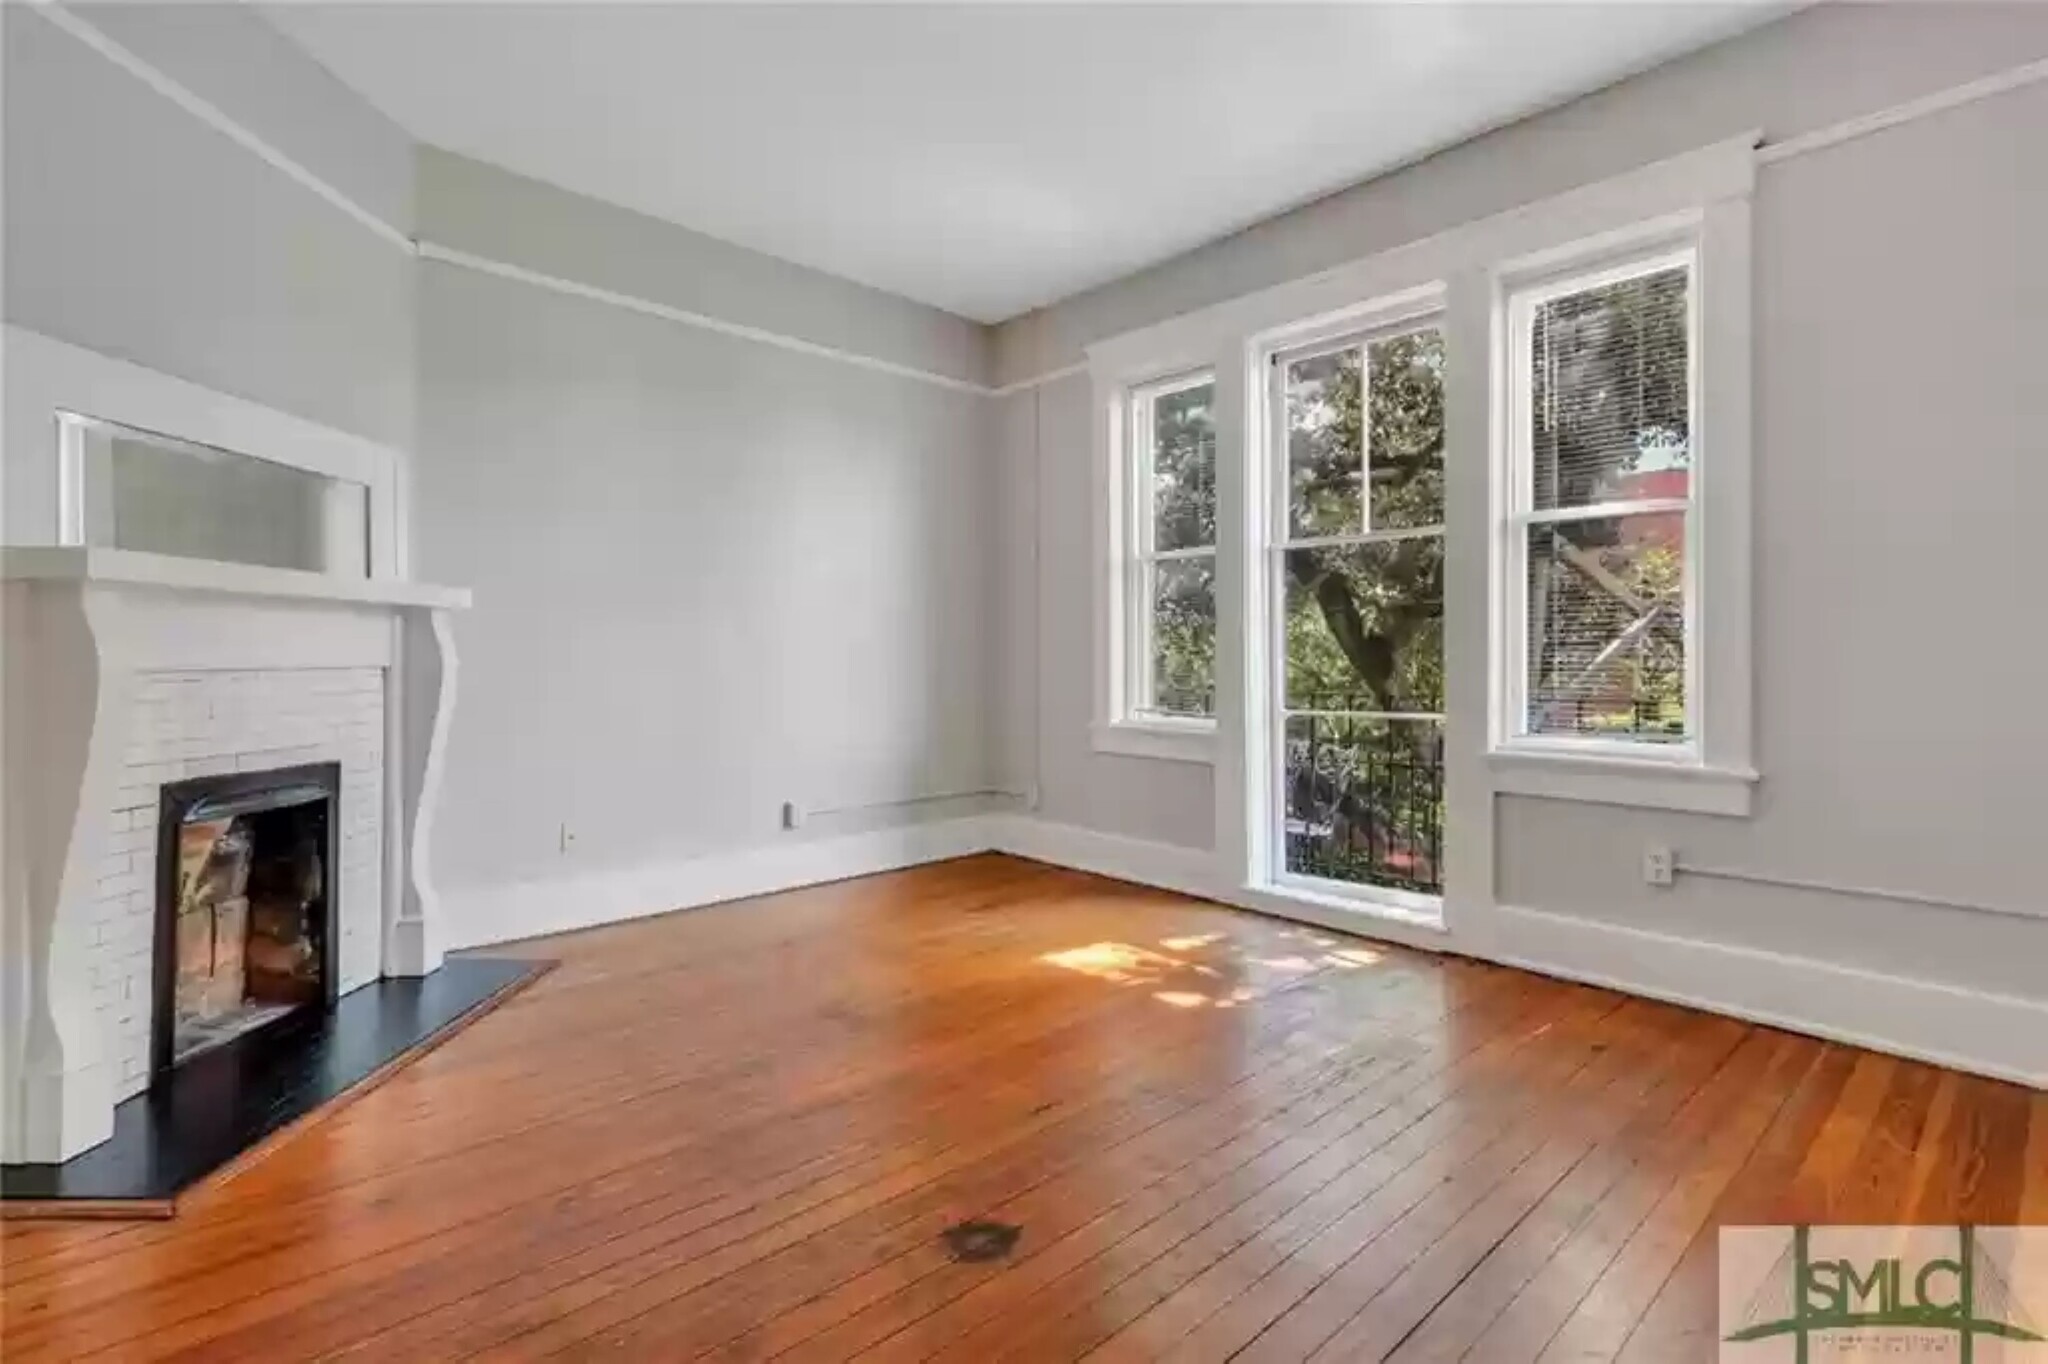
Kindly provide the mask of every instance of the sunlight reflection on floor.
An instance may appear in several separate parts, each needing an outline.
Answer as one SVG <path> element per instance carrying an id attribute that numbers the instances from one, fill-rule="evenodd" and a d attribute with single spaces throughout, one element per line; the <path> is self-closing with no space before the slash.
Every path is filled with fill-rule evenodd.
<path id="1" fill-rule="evenodd" d="M 1116 985 L 1154 986 L 1151 997 L 1173 1008 L 1230 1008 L 1248 1002 L 1290 982 L 1324 970 L 1351 971 L 1380 964 L 1385 954 L 1362 946 L 1340 945 L 1340 940 L 1306 930 L 1290 929 L 1281 934 L 1309 949 L 1260 957 L 1235 951 L 1228 935 L 1220 932 L 1161 938 L 1164 952 L 1129 943 L 1104 941 L 1044 954 L 1039 961 Z M 1205 962 L 1198 957 L 1205 949 L 1216 949 Z"/>

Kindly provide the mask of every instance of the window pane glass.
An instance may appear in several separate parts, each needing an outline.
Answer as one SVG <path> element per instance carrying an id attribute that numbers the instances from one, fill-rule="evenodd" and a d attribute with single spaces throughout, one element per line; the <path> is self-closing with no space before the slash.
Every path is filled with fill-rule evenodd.
<path id="1" fill-rule="evenodd" d="M 1285 690 L 1289 709 L 1440 713 L 1442 709 L 1442 538 L 1426 536 L 1342 547 L 1291 550 L 1285 553 Z"/>
<path id="2" fill-rule="evenodd" d="M 1541 510 L 1631 499 L 1686 496 L 1692 460 L 1688 366 L 1688 269 L 1680 266 L 1549 300 L 1534 310 L 1529 341 L 1532 370 L 1530 413 L 1532 505 Z"/>
<path id="3" fill-rule="evenodd" d="M 1284 741 L 1285 869 L 1292 874 L 1435 894 L 1440 891 L 1444 836 L 1442 727 L 1435 722 L 1383 721 L 1353 717 L 1289 716 Z"/>
<path id="4" fill-rule="evenodd" d="M 1360 351 L 1350 349 L 1293 361 L 1286 366 L 1285 387 L 1289 481 L 1289 533 L 1294 536 L 1325 536 L 1363 531 L 1365 471 L 1362 449 Z"/>
<path id="5" fill-rule="evenodd" d="M 1679 741 L 1688 734 L 1682 569 L 1685 525 L 1682 513 L 1596 518 L 1531 527 L 1528 545 L 1528 733 L 1606 736 L 1655 741 Z"/>
<path id="6" fill-rule="evenodd" d="M 1157 713 L 1196 716 L 1214 715 L 1214 689 L 1216 614 L 1213 556 L 1161 561 L 1150 564 L 1150 592 L 1152 604 L 1151 673 L 1151 710 Z"/>
<path id="7" fill-rule="evenodd" d="M 85 544 L 191 558 L 362 577 L 368 573 L 368 500 L 365 485 L 93 419 L 69 416 L 62 418 L 79 452 L 81 535 Z"/>
<path id="8" fill-rule="evenodd" d="M 1214 409 L 1215 385 L 1212 381 L 1156 395 L 1151 404 L 1152 472 L 1155 548 L 1164 550 L 1212 546 L 1216 543 L 1216 510 Z"/>
<path id="9" fill-rule="evenodd" d="M 1368 346 L 1367 406 L 1370 425 L 1367 455 L 1371 528 L 1375 530 L 1418 528 L 1443 523 L 1443 333 L 1427 330 L 1389 338 Z"/>

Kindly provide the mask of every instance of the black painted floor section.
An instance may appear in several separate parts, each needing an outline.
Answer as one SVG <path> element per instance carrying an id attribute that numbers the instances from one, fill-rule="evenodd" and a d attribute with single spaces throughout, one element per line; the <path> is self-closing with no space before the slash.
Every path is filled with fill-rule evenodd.
<path id="1" fill-rule="evenodd" d="M 342 997 L 331 1015 L 250 1034 L 177 1068 L 167 1083 L 117 1106 L 112 1139 L 61 1164 L 0 1165 L 0 1201 L 159 1203 L 170 1199 L 274 1133 L 344 1094 L 397 1058 L 430 1042 L 500 995 L 545 972 L 552 963 L 509 959 L 449 958 L 439 970 L 424 978 L 381 980 Z"/>

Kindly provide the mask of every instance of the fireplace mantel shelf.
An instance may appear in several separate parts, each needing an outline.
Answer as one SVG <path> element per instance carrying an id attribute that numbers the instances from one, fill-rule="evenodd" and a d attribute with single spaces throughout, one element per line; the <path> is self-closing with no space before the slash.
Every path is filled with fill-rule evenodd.
<path id="1" fill-rule="evenodd" d="M 469 589 L 389 579 L 339 577 L 310 572 L 198 560 L 127 550 L 87 547 L 10 547 L 0 550 L 0 580 L 69 582 L 276 599 L 291 599 L 434 610 L 463 610 L 472 603 Z"/>

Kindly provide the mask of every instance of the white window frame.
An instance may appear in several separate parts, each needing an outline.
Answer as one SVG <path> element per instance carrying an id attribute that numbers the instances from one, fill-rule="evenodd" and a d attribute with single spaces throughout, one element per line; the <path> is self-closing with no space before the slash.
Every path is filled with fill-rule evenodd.
<path id="1" fill-rule="evenodd" d="M 1216 371 L 1203 363 L 1156 367 L 1139 380 L 1098 376 L 1099 430 L 1103 438 L 1097 457 L 1099 560 L 1105 573 L 1097 596 L 1098 620 L 1097 713 L 1091 736 L 1096 751 L 1200 763 L 1213 762 L 1217 717 L 1165 713 L 1151 707 L 1151 595 L 1146 581 L 1156 563 L 1205 558 L 1216 564 L 1218 544 L 1161 551 L 1153 545 L 1151 418 L 1157 399 L 1206 384 L 1220 386 Z"/>
<path id="2" fill-rule="evenodd" d="M 1112 570 L 1122 388 L 1181 369 L 1213 368 L 1218 375 L 1218 612 L 1216 733 L 1197 740 L 1198 760 L 1214 763 L 1215 847 L 1210 883 L 1232 902 L 1327 926 L 1359 928 L 1399 941 L 1440 946 L 1446 934 L 1485 945 L 1495 930 L 1498 796 L 1526 796 L 1735 815 L 1749 811 L 1758 775 L 1751 765 L 1751 210 L 1759 132 L 1750 132 L 1087 345 L 1096 492 L 1096 748 L 1113 749 L 1116 575 Z M 1445 780 L 1446 826 L 1441 912 L 1436 917 L 1271 881 L 1270 668 L 1259 643 L 1266 621 L 1267 480 L 1259 463 L 1266 419 L 1267 353 L 1377 325 L 1402 308 L 1441 308 L 1446 346 Z M 1501 626 L 1499 460 L 1502 283 L 1689 233 L 1698 241 L 1699 437 L 1711 455 L 1695 476 L 1698 762 L 1650 762 L 1586 752 L 1500 748 L 1496 720 Z M 1158 756 L 1188 756 L 1183 745 Z"/>
<path id="3" fill-rule="evenodd" d="M 1697 499 L 1690 488 L 1684 497 L 1591 503 L 1538 510 L 1534 505 L 1532 354 L 1530 344 L 1536 311 L 1551 301 L 1681 267 L 1687 278 L 1688 428 L 1694 472 L 1703 463 L 1698 421 L 1697 244 L 1689 232 L 1677 241 L 1649 246 L 1613 260 L 1581 264 L 1532 279 L 1503 282 L 1506 330 L 1501 379 L 1508 395 L 1501 447 L 1505 509 L 1500 590 L 1505 608 L 1497 671 L 1501 700 L 1497 752 L 1579 754 L 1683 765 L 1699 762 L 1697 611 L 1698 539 Z M 1680 514 L 1684 527 L 1681 591 L 1687 733 L 1680 742 L 1528 732 L 1527 534 L 1538 526 L 1626 516 Z"/>
<path id="4" fill-rule="evenodd" d="M 1496 788 L 1511 793 L 1739 816 L 1749 814 L 1756 774 L 1750 760 L 1749 527 L 1749 300 L 1748 202 L 1723 202 L 1504 265 L 1495 272 L 1491 500 L 1493 522 L 1489 752 Z M 1687 497 L 1535 512 L 1531 496 L 1528 338 L 1535 308 L 1545 301 L 1676 266 L 1688 269 L 1688 344 L 1691 462 Z M 1682 580 L 1687 736 L 1676 743 L 1599 736 L 1527 733 L 1527 530 L 1545 521 L 1672 511 L 1686 518 Z"/>
<path id="5" fill-rule="evenodd" d="M 1374 530 L 1370 524 L 1370 495 L 1359 532 L 1297 537 L 1290 529 L 1290 471 L 1285 391 L 1287 367 L 1295 362 L 1347 350 L 1357 350 L 1368 383 L 1370 345 L 1425 330 L 1442 330 L 1446 321 L 1441 295 L 1434 290 L 1414 298 L 1400 299 L 1366 317 L 1346 319 L 1337 330 L 1324 324 L 1270 338 L 1259 349 L 1258 372 L 1263 376 L 1260 427 L 1262 494 L 1255 610 L 1247 614 L 1248 635 L 1259 639 L 1257 657 L 1263 664 L 1262 706 L 1265 828 L 1256 843 L 1263 865 L 1254 868 L 1253 886 L 1280 894 L 1339 907 L 1369 907 L 1429 926 L 1441 924 L 1442 896 L 1392 887 L 1350 883 L 1291 872 L 1286 867 L 1285 769 L 1287 706 L 1286 647 L 1280 636 L 1286 620 L 1286 554 L 1294 549 L 1375 544 L 1427 537 L 1448 541 L 1446 520 L 1432 526 Z M 1354 712 L 1356 718 L 1447 723 L 1447 714 Z M 1369 467 L 1371 450 L 1361 452 Z"/>

